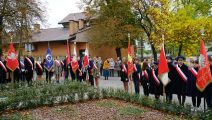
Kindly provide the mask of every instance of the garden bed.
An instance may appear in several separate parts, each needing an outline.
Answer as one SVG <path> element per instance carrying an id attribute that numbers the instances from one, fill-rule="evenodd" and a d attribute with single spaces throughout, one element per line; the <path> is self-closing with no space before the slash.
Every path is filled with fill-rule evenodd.
<path id="1" fill-rule="evenodd" d="M 72 104 L 60 105 L 52 107 L 42 107 L 34 109 L 27 110 L 21 111 L 12 111 L 4 113 L 3 112 L 2 118 L 13 119 L 27 119 L 25 120 L 31 119 L 42 120 L 46 119 L 57 120 L 136 120 L 140 119 L 145 120 L 175 120 L 179 119 L 181 120 L 186 119 L 182 116 L 178 116 L 162 112 L 145 107 L 134 104 L 125 101 L 119 100 L 107 99 L 103 99 L 101 100 L 89 101 L 81 103 Z"/>

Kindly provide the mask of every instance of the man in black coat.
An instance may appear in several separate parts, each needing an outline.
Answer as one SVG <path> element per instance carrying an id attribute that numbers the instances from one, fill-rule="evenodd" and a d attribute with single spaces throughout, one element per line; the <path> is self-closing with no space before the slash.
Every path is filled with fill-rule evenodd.
<path id="1" fill-rule="evenodd" d="M 140 93 L 140 85 L 141 75 L 140 77 L 141 69 L 141 64 L 140 66 L 139 61 L 136 57 L 134 60 L 134 71 L 132 75 L 133 81 L 134 83 L 135 93 L 138 94 Z"/>
<path id="2" fill-rule="evenodd" d="M 188 72 L 188 67 L 184 64 L 185 58 L 186 57 L 180 56 L 179 56 L 175 59 L 177 60 L 177 64 L 175 66 L 176 73 L 175 71 L 174 75 L 175 77 L 173 83 L 174 84 L 173 89 L 174 93 L 177 94 L 178 100 L 180 105 L 184 106 L 185 101 L 186 97 L 186 89 L 188 77 L 189 77 Z"/>
<path id="3" fill-rule="evenodd" d="M 34 63 L 34 59 L 31 54 L 30 52 L 27 57 L 25 57 L 24 61 L 25 67 L 26 79 L 28 83 L 28 85 L 31 85 L 33 77 Z"/>
<path id="4" fill-rule="evenodd" d="M 4 57 L 2 54 L 0 61 L 0 84 L 4 84 L 6 81 L 6 72 L 7 74 L 6 62 Z"/>
<path id="5" fill-rule="evenodd" d="M 206 88 L 204 92 L 205 92 L 205 94 L 207 105 L 209 109 L 212 109 L 212 83 L 209 83 L 209 84 Z M 212 73 L 212 59 L 210 59 L 210 65 L 211 75 Z"/>

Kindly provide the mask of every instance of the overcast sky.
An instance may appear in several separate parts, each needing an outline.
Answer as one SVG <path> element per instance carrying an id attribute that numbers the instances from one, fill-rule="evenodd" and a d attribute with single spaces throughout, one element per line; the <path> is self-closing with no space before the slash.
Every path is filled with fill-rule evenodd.
<path id="1" fill-rule="evenodd" d="M 47 10 L 47 18 L 46 16 L 47 20 L 47 23 L 43 27 L 48 28 L 57 27 L 61 25 L 57 25 L 59 24 L 57 23 L 70 13 L 73 13 L 83 11 L 78 8 L 77 3 L 81 2 L 79 1 L 81 0 L 41 0 L 41 1 L 45 6 Z"/>

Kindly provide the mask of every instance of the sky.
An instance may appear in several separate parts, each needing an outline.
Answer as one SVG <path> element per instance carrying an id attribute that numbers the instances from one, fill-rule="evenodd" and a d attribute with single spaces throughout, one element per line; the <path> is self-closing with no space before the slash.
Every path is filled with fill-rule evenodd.
<path id="1" fill-rule="evenodd" d="M 64 18 L 66 16 L 71 13 L 73 13 L 79 12 L 83 11 L 78 8 L 78 4 L 76 4 L 80 2 L 80 0 L 40 0 L 46 8 L 48 10 L 46 11 L 47 17 L 46 15 L 47 22 L 43 25 L 42 26 L 42 27 L 47 28 L 52 28 L 61 26 L 62 25 L 58 25 L 58 22 Z"/>

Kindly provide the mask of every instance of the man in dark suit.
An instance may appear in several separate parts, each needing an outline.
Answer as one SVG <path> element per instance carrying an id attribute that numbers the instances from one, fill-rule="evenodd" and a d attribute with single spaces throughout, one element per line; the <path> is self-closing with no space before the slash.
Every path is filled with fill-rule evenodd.
<path id="1" fill-rule="evenodd" d="M 138 94 L 140 93 L 140 84 L 141 80 L 140 82 L 141 78 L 140 74 L 141 72 L 141 64 L 140 66 L 139 61 L 136 57 L 134 60 L 134 71 L 132 75 L 133 80 L 134 84 L 135 88 L 134 86 L 135 90 L 135 93 Z"/>
<path id="2" fill-rule="evenodd" d="M 26 79 L 28 83 L 28 85 L 31 85 L 33 77 L 34 63 L 34 59 L 31 54 L 32 53 L 28 53 L 28 54 L 27 58 L 26 56 L 24 60 L 25 67 Z"/>
<path id="3" fill-rule="evenodd" d="M 7 74 L 6 62 L 4 57 L 2 54 L 0 61 L 0 84 L 2 84 L 6 82 L 6 72 Z"/>

